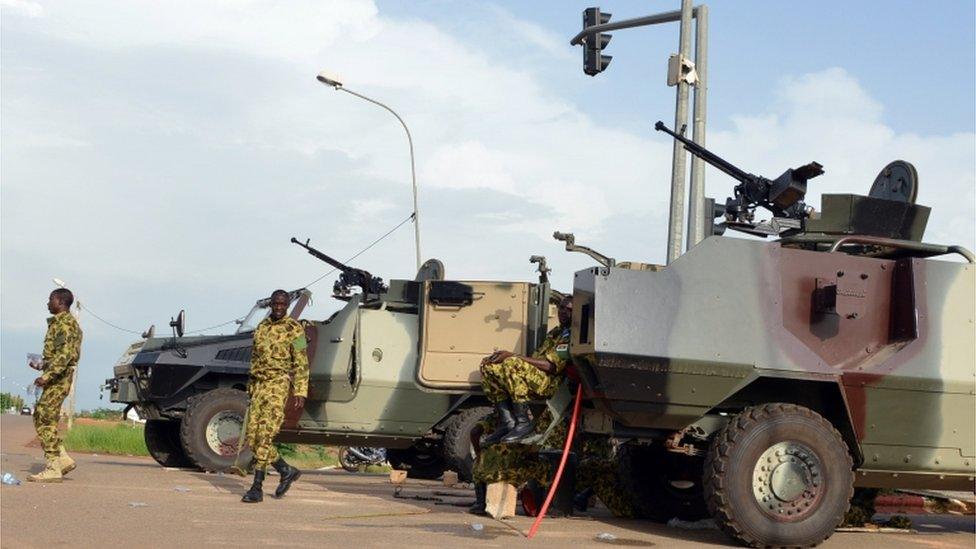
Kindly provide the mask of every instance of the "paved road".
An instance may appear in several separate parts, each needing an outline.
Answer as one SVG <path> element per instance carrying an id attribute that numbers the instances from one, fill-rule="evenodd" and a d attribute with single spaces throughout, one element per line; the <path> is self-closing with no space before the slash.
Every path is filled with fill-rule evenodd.
<path id="1" fill-rule="evenodd" d="M 284 500 L 266 499 L 263 504 L 247 505 L 238 502 L 247 485 L 244 478 L 161 468 L 150 459 L 78 454 L 78 468 L 60 485 L 25 484 L 0 488 L 0 514 L 2 518 L 1 547 L 82 547 L 131 546 L 150 547 L 342 545 L 349 547 L 513 547 L 550 547 L 623 545 L 637 547 L 691 547 L 728 545 L 728 539 L 716 531 L 685 531 L 641 521 L 613 520 L 604 510 L 591 517 L 546 520 L 537 538 L 528 543 L 522 536 L 532 522 L 525 517 L 502 521 L 472 517 L 461 508 L 393 497 L 393 490 L 385 475 L 355 475 L 342 472 L 307 472 Z M 974 517 L 922 517 L 914 517 L 921 534 L 837 533 L 823 547 L 844 548 L 857 544 L 870 547 L 974 547 Z M 11 472 L 21 479 L 43 467 L 39 448 L 24 446 L 34 437 L 29 417 L 3 415 L 0 421 L 0 462 L 3 472 Z M 431 496 L 444 489 L 437 483 L 410 481 L 405 491 L 408 495 Z M 471 492 L 449 490 L 462 496 L 443 498 L 450 501 L 471 502 Z M 594 541 L 597 534 L 605 532 L 618 536 L 614 544 Z M 472 530 L 472 523 L 483 523 L 483 531 Z M 276 476 L 268 484 L 276 485 Z"/>

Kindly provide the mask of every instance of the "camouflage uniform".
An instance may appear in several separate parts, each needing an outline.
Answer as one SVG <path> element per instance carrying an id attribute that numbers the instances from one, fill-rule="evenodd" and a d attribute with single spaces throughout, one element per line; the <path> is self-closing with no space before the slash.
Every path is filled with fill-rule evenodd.
<path id="1" fill-rule="evenodd" d="M 548 486 L 554 473 L 548 461 L 541 458 L 538 451 L 542 448 L 563 449 L 568 429 L 565 422 L 556 426 L 541 447 L 521 444 L 497 444 L 482 449 L 474 464 L 473 475 L 475 481 L 484 483 L 505 482 L 518 487 L 533 479 L 543 486 Z M 616 465 L 612 458 L 613 450 L 609 438 L 588 438 L 583 444 L 582 459 L 576 469 L 575 492 L 591 489 L 616 518 L 634 518 L 633 504 L 617 484 Z M 551 416 L 547 408 L 536 423 L 536 433 L 544 432 L 551 421 Z M 492 430 L 495 417 L 489 416 L 480 423 L 483 432 Z"/>
<path id="2" fill-rule="evenodd" d="M 247 442 L 254 452 L 256 468 L 263 471 L 280 457 L 273 443 L 283 421 L 290 386 L 295 397 L 306 397 L 308 389 L 309 367 L 306 351 L 307 343 L 304 330 L 298 321 L 288 316 L 276 321 L 268 318 L 260 323 L 254 333 L 248 392 L 250 396 L 250 404 L 246 429 Z"/>
<path id="3" fill-rule="evenodd" d="M 570 333 L 568 328 L 557 327 L 549 332 L 542 344 L 531 357 L 546 360 L 556 366 L 553 374 L 546 373 L 518 357 L 510 357 L 499 363 L 481 365 L 482 387 L 487 398 L 493 403 L 501 402 L 508 398 L 517 403 L 527 402 L 533 398 L 550 398 L 555 392 L 561 379 L 561 375 L 569 359 L 568 346 Z"/>
<path id="4" fill-rule="evenodd" d="M 517 443 L 507 444 L 501 443 L 481 448 L 473 466 L 473 481 L 487 484 L 503 482 L 519 487 L 530 480 L 534 480 L 543 485 L 547 485 L 551 474 L 549 463 L 539 456 L 539 447 Z M 551 420 L 547 410 L 541 414 L 535 428 L 536 432 L 544 432 Z M 495 423 L 495 418 L 493 414 L 478 423 L 483 432 L 490 432 Z"/>
<path id="5" fill-rule="evenodd" d="M 583 458 L 577 468 L 576 477 L 576 487 L 577 493 L 591 488 L 595 494 L 614 516 L 620 518 L 635 518 L 633 503 L 622 489 L 617 484 L 617 471 L 616 464 L 613 458 L 613 449 L 609 439 L 603 437 L 588 439 L 583 446 Z"/>
<path id="6" fill-rule="evenodd" d="M 34 426 L 47 459 L 58 459 L 61 440 L 57 428 L 61 407 L 70 390 L 74 372 L 79 360 L 82 337 L 82 332 L 76 319 L 68 312 L 61 312 L 47 319 L 48 329 L 44 340 L 43 357 L 43 371 L 40 377 L 46 382 L 41 396 L 37 401 L 34 413 Z"/>

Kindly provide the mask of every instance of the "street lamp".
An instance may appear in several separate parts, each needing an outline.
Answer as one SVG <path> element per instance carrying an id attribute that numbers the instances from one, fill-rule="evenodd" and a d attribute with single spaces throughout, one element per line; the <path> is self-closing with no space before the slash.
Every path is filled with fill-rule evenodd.
<path id="1" fill-rule="evenodd" d="M 413 214 L 415 230 L 416 265 L 418 272 L 421 266 L 421 255 L 419 221 L 419 217 L 415 168 L 414 149 L 411 135 L 409 130 L 403 119 L 390 107 L 378 101 L 358 93 L 345 88 L 337 76 L 325 71 L 321 71 L 317 77 L 317 80 L 328 86 L 332 87 L 336 90 L 345 92 L 379 106 L 386 110 L 395 116 L 405 130 L 409 146 L 411 169 L 413 200 Z"/>

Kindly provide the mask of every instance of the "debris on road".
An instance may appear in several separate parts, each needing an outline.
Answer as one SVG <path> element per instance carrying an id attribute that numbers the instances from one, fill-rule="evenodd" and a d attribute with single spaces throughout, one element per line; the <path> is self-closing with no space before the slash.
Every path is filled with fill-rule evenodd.
<path id="1" fill-rule="evenodd" d="M 2 483 L 6 485 L 21 485 L 21 481 L 12 474 L 8 472 L 3 474 L 2 479 Z"/>
<path id="2" fill-rule="evenodd" d="M 604 532 L 599 534 L 595 536 L 595 540 L 605 542 L 612 542 L 616 540 L 618 536 L 612 535 L 614 534 Z"/>
<path id="3" fill-rule="evenodd" d="M 182 493 L 186 493 L 191 491 L 191 489 L 187 487 L 183 486 L 176 486 L 175 488 L 174 486 L 174 491 Z"/>
<path id="4" fill-rule="evenodd" d="M 128 503 L 129 507 L 133 508 L 148 507 L 148 503 L 133 501 Z"/>
<path id="5" fill-rule="evenodd" d="M 484 530 L 484 525 L 481 523 L 473 523 L 472 525 L 471 523 L 471 528 L 473 531 L 480 532 Z"/>

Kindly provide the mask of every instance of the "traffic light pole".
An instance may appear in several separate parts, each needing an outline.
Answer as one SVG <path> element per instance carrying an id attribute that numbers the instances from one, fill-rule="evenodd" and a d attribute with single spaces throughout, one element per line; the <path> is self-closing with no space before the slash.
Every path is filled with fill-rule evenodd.
<path id="1" fill-rule="evenodd" d="M 586 27 L 570 41 L 571 45 L 580 45 L 589 37 L 610 31 L 673 22 L 680 22 L 679 56 L 686 60 L 691 49 L 691 20 L 696 17 L 696 69 L 699 78 L 695 93 L 695 108 L 692 140 L 703 145 L 705 134 L 706 110 L 706 98 L 705 75 L 707 60 L 707 6 L 693 7 L 692 0 L 682 0 L 682 9 L 668 12 Z M 671 262 L 681 255 L 685 226 L 685 204 L 686 152 L 681 144 L 675 140 L 673 152 L 671 195 L 667 252 L 667 263 Z M 705 237 L 707 225 L 713 220 L 706 215 L 704 195 L 704 165 L 693 158 L 688 240 L 689 248 Z M 688 116 L 689 82 L 680 79 L 677 84 L 675 123 L 676 131 L 683 133 L 687 125 Z"/>

